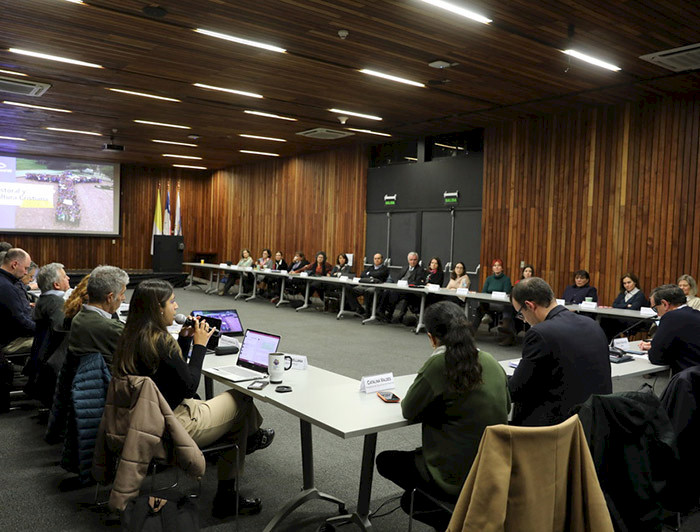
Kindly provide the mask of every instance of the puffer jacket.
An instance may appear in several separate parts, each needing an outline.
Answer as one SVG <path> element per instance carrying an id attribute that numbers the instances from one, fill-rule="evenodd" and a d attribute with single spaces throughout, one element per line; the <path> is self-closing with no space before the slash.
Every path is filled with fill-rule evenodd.
<path id="1" fill-rule="evenodd" d="M 174 463 L 189 475 L 199 478 L 205 473 L 205 461 L 202 452 L 174 415 L 166 400 L 150 378 L 141 376 L 128 376 L 113 378 L 108 390 L 105 408 L 99 429 L 92 469 L 93 477 L 100 483 L 113 482 L 108 505 L 114 509 L 123 510 L 129 500 L 137 496 L 142 482 L 147 474 L 151 460 L 156 459 Z M 118 462 L 116 470 L 113 465 Z"/>

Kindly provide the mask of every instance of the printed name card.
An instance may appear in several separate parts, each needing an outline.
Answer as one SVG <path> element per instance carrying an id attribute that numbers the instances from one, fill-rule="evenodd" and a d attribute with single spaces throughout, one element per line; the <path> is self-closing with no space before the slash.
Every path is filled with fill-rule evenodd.
<path id="1" fill-rule="evenodd" d="M 580 303 L 580 308 L 583 309 L 596 309 L 597 307 L 597 303 L 592 301 L 585 301 Z"/>
<path id="2" fill-rule="evenodd" d="M 467 288 L 457 288 L 456 293 L 459 296 L 467 296 L 469 293 L 469 289 Z"/>
<path id="3" fill-rule="evenodd" d="M 566 304 L 564 299 L 556 299 L 557 306 L 558 305 L 565 306 L 565 304 Z"/>
<path id="4" fill-rule="evenodd" d="M 247 266 L 249 267 L 244 267 L 244 270 L 248 272 L 252 272 L 253 271 L 253 267 L 251 266 Z"/>
<path id="5" fill-rule="evenodd" d="M 388 373 L 371 376 L 366 376 L 362 377 L 360 385 L 360 391 L 368 394 L 376 392 L 395 388 L 393 373 Z"/>
<path id="6" fill-rule="evenodd" d="M 628 350 L 630 346 L 628 338 L 617 338 L 613 340 L 613 346 L 618 348 L 622 350 Z"/>
<path id="7" fill-rule="evenodd" d="M 263 272 L 268 273 L 270 273 L 272 270 L 269 268 L 263 268 Z"/>
<path id="8" fill-rule="evenodd" d="M 508 296 L 506 292 L 498 291 L 493 291 L 491 294 L 492 298 L 495 299 L 508 300 Z"/>
<path id="9" fill-rule="evenodd" d="M 436 284 L 429 284 L 431 283 L 427 284 L 425 288 L 427 292 L 436 292 L 440 290 L 440 285 Z"/>
<path id="10" fill-rule="evenodd" d="M 650 307 L 641 307 L 640 310 L 641 315 L 646 316 L 656 316 L 657 313 Z"/>
<path id="11" fill-rule="evenodd" d="M 354 277 L 356 278 L 353 278 L 352 282 L 355 284 L 359 284 L 360 280 L 360 278 L 358 277 Z"/>
<path id="12" fill-rule="evenodd" d="M 225 263 L 220 263 L 219 266 L 219 268 L 228 268 L 228 265 Z"/>
<path id="13" fill-rule="evenodd" d="M 298 275 L 300 275 L 300 277 L 307 277 L 309 276 L 308 272 L 302 272 Z"/>
<path id="14" fill-rule="evenodd" d="M 292 360 L 292 364 L 291 369 L 300 370 L 306 370 L 308 366 L 307 357 L 303 355 L 292 354 L 290 353 L 285 353 L 285 355 L 290 356 Z"/>
<path id="15" fill-rule="evenodd" d="M 402 287 L 407 287 L 408 285 L 408 281 L 406 280 L 398 280 L 397 282 L 397 286 Z"/>

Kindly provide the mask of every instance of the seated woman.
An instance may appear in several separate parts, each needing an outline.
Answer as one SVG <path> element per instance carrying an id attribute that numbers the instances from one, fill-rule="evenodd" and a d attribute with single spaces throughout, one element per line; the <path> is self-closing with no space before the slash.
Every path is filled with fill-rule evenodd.
<path id="1" fill-rule="evenodd" d="M 338 277 L 345 276 L 347 277 L 352 275 L 352 271 L 350 266 L 348 263 L 348 259 L 346 253 L 340 253 L 337 257 L 336 265 L 333 268 L 330 275 L 334 277 Z"/>
<path id="2" fill-rule="evenodd" d="M 687 274 L 682 274 L 677 281 L 678 286 L 683 290 L 687 300 L 686 304 L 691 307 L 700 310 L 700 299 L 697 295 L 697 283 L 693 277 Z"/>
<path id="3" fill-rule="evenodd" d="M 509 303 L 486 303 L 482 302 L 476 307 L 471 324 L 472 330 L 474 334 L 480 325 L 483 317 L 488 325 L 495 320 L 488 314 L 493 313 L 495 317 L 498 312 L 502 312 L 502 323 L 499 330 L 503 335 L 498 344 L 503 346 L 513 345 L 515 338 L 515 331 L 512 317 L 514 313 L 513 306 Z M 501 292 L 510 293 L 512 288 L 511 279 L 504 272 L 503 260 L 497 258 L 492 261 L 492 275 L 487 277 L 483 286 L 482 292 L 486 293 Z M 489 329 L 494 326 L 492 324 Z"/>
<path id="4" fill-rule="evenodd" d="M 271 250 L 267 248 L 262 250 L 261 257 L 256 260 L 255 267 L 257 270 L 272 269 L 274 265 L 274 262 L 271 256 Z M 258 275 L 257 278 L 259 281 L 258 286 L 260 295 L 266 296 L 267 290 L 267 280 L 266 276 L 262 276 Z"/>
<path id="5" fill-rule="evenodd" d="M 450 274 L 450 280 L 445 288 L 451 290 L 456 290 L 460 288 L 469 288 L 470 284 L 470 278 L 466 272 L 466 268 L 464 262 L 457 262 L 455 265 L 453 270 Z M 466 296 L 447 296 L 447 300 L 451 301 L 458 304 L 464 303 L 466 300 Z"/>
<path id="6" fill-rule="evenodd" d="M 327 257 L 324 251 L 319 251 L 316 255 L 316 260 L 304 267 L 301 271 L 306 271 L 309 276 L 320 277 L 329 275 L 332 269 L 330 265 L 327 261 Z M 320 299 L 324 299 L 324 292 L 326 285 L 320 282 L 312 282 L 309 289 L 311 295 L 315 291 L 317 292 Z"/>
<path id="7" fill-rule="evenodd" d="M 252 267 L 254 263 L 249 250 L 245 248 L 241 250 L 241 258 L 237 264 L 238 267 Z M 235 285 L 236 277 L 237 277 L 234 272 L 229 272 L 228 279 L 223 290 L 219 292 L 219 295 L 226 295 L 230 289 Z M 252 288 L 252 279 L 248 279 L 251 275 L 240 271 L 238 274 L 243 284 L 244 291 L 247 292 Z"/>
<path id="8" fill-rule="evenodd" d="M 267 292 L 266 296 L 274 299 L 273 303 L 275 303 L 279 300 L 279 296 L 281 287 L 281 280 L 277 277 L 271 277 L 267 281 Z M 272 266 L 272 270 L 277 271 L 288 271 L 288 266 L 281 251 L 277 251 Z"/>
<path id="9" fill-rule="evenodd" d="M 638 310 L 643 306 L 648 305 L 648 301 L 639 286 L 639 281 L 636 275 L 632 273 L 626 273 L 621 276 L 620 285 L 621 291 L 614 301 L 612 307 L 617 309 Z M 600 320 L 600 324 L 609 340 L 616 336 L 639 320 L 605 317 Z M 629 334 L 633 334 L 643 328 L 645 324 L 641 324 L 628 332 Z"/>
<path id="10" fill-rule="evenodd" d="M 129 315 L 114 357 L 113 372 L 119 376 L 134 375 L 151 377 L 172 409 L 175 416 L 200 447 L 208 446 L 228 434 L 232 434 L 239 446 L 237 468 L 235 449 L 225 453 L 218 460 L 218 486 L 213 505 L 212 515 L 221 518 L 234 514 L 237 497 L 240 515 L 248 515 L 261 512 L 261 500 L 244 498 L 239 493 L 235 475 L 242 471 L 245 455 L 270 445 L 274 437 L 274 430 L 260 429 L 262 418 L 250 397 L 231 389 L 207 401 L 196 399 L 207 342 L 213 332 L 205 321 L 195 320 L 194 326 L 183 328 L 177 343 L 166 329 L 172 323 L 178 308 L 171 283 L 163 280 L 154 279 L 140 282 L 131 298 Z M 194 343 L 189 361 L 186 357 L 193 339 Z"/>
<path id="11" fill-rule="evenodd" d="M 534 268 L 531 264 L 527 264 L 523 267 L 520 279 L 519 279 L 514 283 L 517 284 L 520 280 L 524 279 L 529 278 L 534 276 Z"/>
<path id="12" fill-rule="evenodd" d="M 441 286 L 443 285 L 444 275 L 441 259 L 438 257 L 432 257 L 426 270 L 426 284 L 435 284 Z"/>
<path id="13" fill-rule="evenodd" d="M 477 452 L 485 426 L 507 423 L 510 401 L 505 372 L 491 355 L 476 348 L 473 338 L 468 331 L 468 322 L 462 309 L 453 303 L 444 301 L 430 306 L 425 313 L 425 323 L 429 341 L 434 351 L 419 371 L 414 382 L 401 402 L 403 416 L 410 421 L 422 423 L 422 447 L 412 451 L 384 451 L 377 456 L 376 462 L 378 473 L 395 483 L 405 491 L 401 501 L 402 508 L 408 512 L 412 490 L 417 487 L 442 500 L 454 502 L 457 498 Z M 440 530 L 445 530 L 450 515 L 433 511 L 417 518 Z M 435 509 L 428 500 L 416 497 L 415 508 L 418 512 Z"/>
<path id="14" fill-rule="evenodd" d="M 579 270 L 574 273 L 574 284 L 567 287 L 564 292 L 563 299 L 565 300 L 565 304 L 579 304 L 587 300 L 585 298 L 591 298 L 591 301 L 598 302 L 597 289 L 590 285 L 590 274 L 585 270 Z"/>

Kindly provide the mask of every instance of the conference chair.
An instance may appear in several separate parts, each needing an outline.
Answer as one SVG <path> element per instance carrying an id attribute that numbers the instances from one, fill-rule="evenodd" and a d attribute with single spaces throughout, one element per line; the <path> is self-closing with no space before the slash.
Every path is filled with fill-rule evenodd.
<path id="1" fill-rule="evenodd" d="M 543 532 L 613 532 L 613 527 L 579 418 L 574 415 L 559 425 L 544 427 L 522 427 L 499 425 L 487 427 L 483 435 L 477 455 L 455 506 L 447 531 L 478 530 L 482 532 L 517 532 L 528 530 Z"/>
<path id="2" fill-rule="evenodd" d="M 408 513 L 409 517 L 408 532 L 412 532 L 413 519 L 425 522 L 437 529 L 444 529 L 445 527 L 442 523 L 442 521 L 448 522 L 456 504 L 446 501 L 440 499 L 420 488 L 415 488 L 410 492 L 409 509 Z M 426 510 L 420 510 L 416 511 L 416 498 L 418 497 L 422 499 L 426 499 L 433 508 Z M 402 507 L 403 505 L 403 497 L 402 499 Z"/>

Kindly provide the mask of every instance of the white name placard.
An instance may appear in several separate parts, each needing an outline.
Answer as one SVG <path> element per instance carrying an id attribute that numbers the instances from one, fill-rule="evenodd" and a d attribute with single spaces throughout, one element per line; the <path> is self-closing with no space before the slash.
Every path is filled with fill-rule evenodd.
<path id="1" fill-rule="evenodd" d="M 306 370 L 308 366 L 307 357 L 303 355 L 293 354 L 289 353 L 285 353 L 285 355 L 290 356 L 292 360 L 292 364 L 291 369 L 300 370 Z"/>
<path id="2" fill-rule="evenodd" d="M 397 286 L 402 287 L 407 287 L 408 285 L 408 281 L 406 280 L 398 280 L 397 282 Z"/>
<path id="3" fill-rule="evenodd" d="M 495 291 L 491 293 L 492 299 L 508 300 L 508 294 L 505 292 L 499 291 Z"/>
<path id="4" fill-rule="evenodd" d="M 431 283 L 427 284 L 425 288 L 427 292 L 436 292 L 440 290 L 440 285 L 434 284 L 429 284 Z"/>
<path id="5" fill-rule="evenodd" d="M 657 313 L 650 307 L 641 307 L 640 310 L 641 315 L 646 316 L 655 316 Z"/>
<path id="6" fill-rule="evenodd" d="M 268 273 L 270 273 L 272 270 L 269 268 L 263 268 L 263 272 Z"/>
<path id="7" fill-rule="evenodd" d="M 300 275 L 300 277 L 307 277 L 309 276 L 308 272 L 302 272 L 298 275 Z"/>
<path id="8" fill-rule="evenodd" d="M 355 284 L 359 284 L 360 280 L 360 278 L 358 277 L 356 277 L 352 279 L 352 282 Z"/>
<path id="9" fill-rule="evenodd" d="M 556 299 L 557 306 L 558 305 L 566 306 L 564 305 L 566 304 L 564 299 Z"/>
<path id="10" fill-rule="evenodd" d="M 368 394 L 376 392 L 395 388 L 393 373 L 388 373 L 362 377 L 360 385 L 360 391 Z"/>
<path id="11" fill-rule="evenodd" d="M 457 288 L 456 293 L 459 296 L 467 296 L 469 293 L 469 289 L 467 288 Z"/>
<path id="12" fill-rule="evenodd" d="M 221 268 L 228 268 L 228 265 L 225 263 L 220 263 L 219 266 Z"/>
<path id="13" fill-rule="evenodd" d="M 585 301 L 581 303 L 580 304 L 580 308 L 583 309 L 596 309 L 597 307 L 597 302 L 590 301 Z"/>

